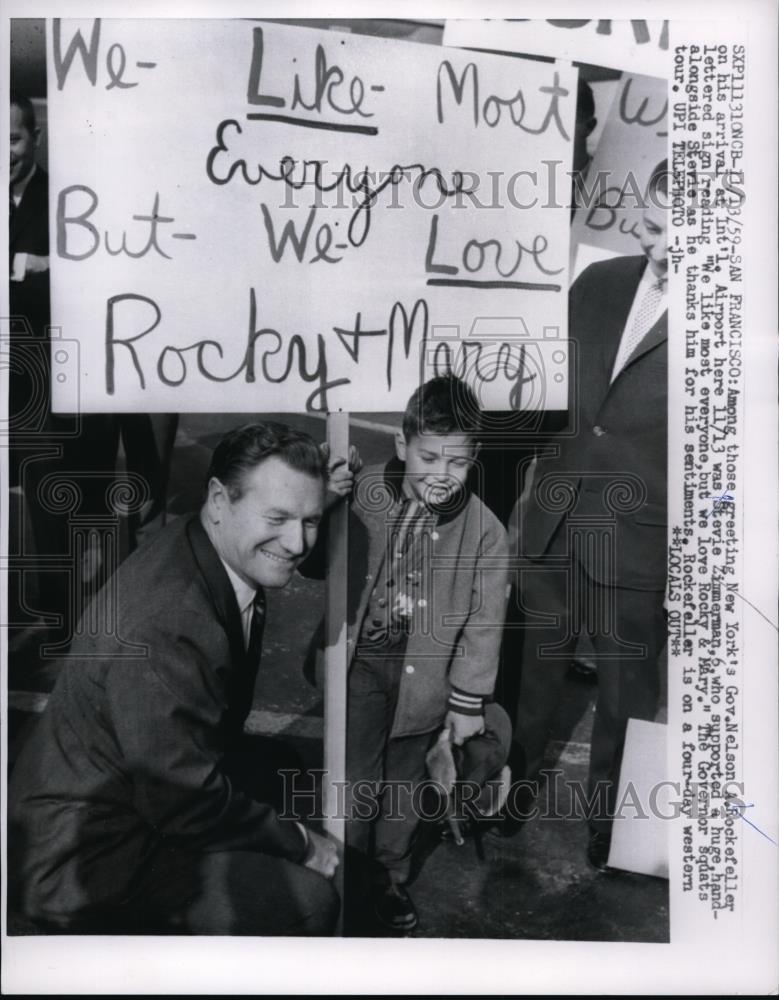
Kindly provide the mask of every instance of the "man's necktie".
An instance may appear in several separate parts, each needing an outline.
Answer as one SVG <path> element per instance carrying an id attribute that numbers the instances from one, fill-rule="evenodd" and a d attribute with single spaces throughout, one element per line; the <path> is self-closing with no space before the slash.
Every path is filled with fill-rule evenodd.
<path id="1" fill-rule="evenodd" d="M 260 588 L 256 594 L 253 603 L 253 612 L 250 627 L 247 651 L 247 660 L 250 665 L 255 668 L 259 665 L 262 649 L 262 644 L 266 613 L 266 607 L 264 593 Z"/>
<path id="2" fill-rule="evenodd" d="M 224 722 L 228 739 L 239 739 L 246 719 L 252 708 L 255 683 L 260 662 L 265 616 L 265 600 L 263 592 L 259 590 L 256 594 L 251 606 L 252 610 L 248 639 L 243 662 L 236 662 L 233 666 L 228 683 L 228 708 Z"/>
<path id="3" fill-rule="evenodd" d="M 653 325 L 656 318 L 657 310 L 663 296 L 663 292 L 666 279 L 660 278 L 653 282 L 646 291 L 640 303 L 630 330 L 622 338 L 613 369 L 611 380 L 612 382 L 622 370 L 638 345 L 646 335 Z"/>

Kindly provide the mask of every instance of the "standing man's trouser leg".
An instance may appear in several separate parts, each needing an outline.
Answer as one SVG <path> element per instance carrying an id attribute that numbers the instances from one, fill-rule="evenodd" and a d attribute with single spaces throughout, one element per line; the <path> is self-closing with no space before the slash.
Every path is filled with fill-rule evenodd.
<path id="1" fill-rule="evenodd" d="M 642 656 L 626 658 L 618 653 L 613 635 L 595 634 L 593 639 L 598 675 L 598 697 L 592 730 L 589 781 L 589 798 L 597 802 L 597 788 L 599 781 L 606 790 L 606 810 L 596 810 L 590 822 L 591 828 L 608 834 L 615 807 L 627 724 L 630 718 L 652 721 L 657 713 L 660 688 L 659 657 L 667 636 L 666 618 L 663 606 L 664 592 L 630 590 L 626 588 L 613 588 L 613 595 L 617 612 L 618 636 L 628 636 L 641 647 Z M 608 589 L 594 585 L 597 592 Z"/>
<path id="2" fill-rule="evenodd" d="M 658 656 L 665 640 L 665 622 L 662 591 L 636 591 L 618 587 L 604 587 L 591 580 L 575 559 L 568 568 L 552 568 L 555 562 L 539 561 L 526 563 L 520 577 L 520 597 L 524 611 L 521 680 L 514 739 L 524 758 L 524 775 L 514 775 L 534 780 L 539 773 L 570 661 L 580 633 L 587 632 L 592 639 L 598 671 L 598 695 L 591 744 L 589 796 L 601 780 L 610 783 L 609 805 L 593 817 L 594 827 L 600 822 L 608 825 L 613 806 L 628 718 L 654 719 L 659 691 Z M 560 555 L 563 542 L 554 539 L 548 555 Z"/>

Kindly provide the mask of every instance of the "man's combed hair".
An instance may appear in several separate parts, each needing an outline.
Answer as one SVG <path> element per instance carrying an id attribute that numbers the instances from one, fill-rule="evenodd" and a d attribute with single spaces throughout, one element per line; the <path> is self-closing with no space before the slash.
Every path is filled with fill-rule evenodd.
<path id="1" fill-rule="evenodd" d="M 458 433 L 469 434 L 476 440 L 482 432 L 482 414 L 478 401 L 472 389 L 463 381 L 452 375 L 434 377 L 422 385 L 410 397 L 404 414 L 402 430 L 407 441 L 421 434 L 439 434 Z"/>
<path id="2" fill-rule="evenodd" d="M 207 476 L 206 483 L 215 477 L 225 486 L 232 501 L 239 500 L 243 491 L 244 477 L 265 460 L 275 456 L 280 458 L 291 468 L 325 482 L 327 478 L 327 463 L 318 446 L 309 435 L 277 422 L 259 422 L 241 426 L 228 433 L 217 446 L 213 453 Z"/>
<path id="3" fill-rule="evenodd" d="M 34 133 L 37 126 L 36 114 L 34 106 L 29 98 L 16 91 L 10 91 L 10 105 L 18 107 L 21 113 L 23 126 L 31 133 Z"/>
<path id="4" fill-rule="evenodd" d="M 647 196 L 651 201 L 651 196 L 660 191 L 666 196 L 669 189 L 669 181 L 668 160 L 664 159 L 657 164 L 653 170 L 647 185 Z"/>

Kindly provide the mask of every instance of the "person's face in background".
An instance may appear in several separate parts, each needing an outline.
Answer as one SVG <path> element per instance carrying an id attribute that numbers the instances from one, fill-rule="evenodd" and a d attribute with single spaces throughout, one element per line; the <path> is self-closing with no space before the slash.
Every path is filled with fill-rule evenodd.
<path id="1" fill-rule="evenodd" d="M 38 143 L 40 129 L 36 128 L 31 132 L 24 123 L 22 112 L 18 106 L 12 104 L 10 108 L 10 173 L 9 184 L 12 186 L 25 178 L 29 173 L 35 161 L 35 153 Z"/>
<path id="2" fill-rule="evenodd" d="M 577 92 L 576 112 L 573 139 L 573 151 L 571 177 L 571 209 L 573 214 L 579 206 L 581 201 L 580 194 L 591 159 L 588 147 L 588 139 L 597 125 L 594 97 L 592 88 L 589 83 L 579 77 Z"/>
<path id="3" fill-rule="evenodd" d="M 658 278 L 665 278 L 667 274 L 667 234 L 666 229 L 667 211 L 665 207 L 666 196 L 664 191 L 656 189 L 649 199 L 642 216 L 640 231 L 639 235 L 642 249 L 648 261 L 653 274 Z"/>
<path id="4" fill-rule="evenodd" d="M 588 166 L 590 157 L 587 140 L 597 125 L 597 119 L 594 117 L 580 118 L 577 113 L 575 124 L 573 147 L 573 160 L 572 165 L 574 173 L 580 173 Z"/>

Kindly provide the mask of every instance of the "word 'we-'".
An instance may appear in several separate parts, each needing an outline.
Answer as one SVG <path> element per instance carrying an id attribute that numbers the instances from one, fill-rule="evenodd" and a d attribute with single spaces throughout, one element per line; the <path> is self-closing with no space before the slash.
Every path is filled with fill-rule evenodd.
<path id="1" fill-rule="evenodd" d="M 92 87 L 98 85 L 98 64 L 100 53 L 101 29 L 101 19 L 94 19 L 89 42 L 86 42 L 80 30 L 75 30 L 63 55 L 63 43 L 61 19 L 55 18 L 53 22 L 53 59 L 58 91 L 63 90 L 76 56 L 80 56 L 81 64 Z M 115 41 L 107 50 L 105 58 L 105 71 L 108 81 L 105 85 L 105 90 L 135 88 L 141 81 L 124 79 L 127 66 L 127 56 L 124 46 Z M 148 70 L 156 68 L 156 63 L 148 61 L 135 61 L 134 66 L 138 69 Z"/>

